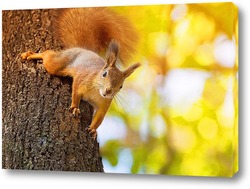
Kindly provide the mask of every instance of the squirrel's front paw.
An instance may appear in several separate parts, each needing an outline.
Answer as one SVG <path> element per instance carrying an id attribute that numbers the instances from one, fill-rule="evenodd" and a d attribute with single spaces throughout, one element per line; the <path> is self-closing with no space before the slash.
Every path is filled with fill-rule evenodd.
<path id="1" fill-rule="evenodd" d="M 79 108 L 71 107 L 70 108 L 69 107 L 70 113 L 71 111 L 75 118 L 76 117 L 80 114 L 80 109 Z"/>
<path id="2" fill-rule="evenodd" d="M 21 57 L 22 61 L 29 60 L 29 56 L 33 54 L 35 54 L 31 51 L 27 51 L 27 52 L 21 54 Z"/>
<path id="3" fill-rule="evenodd" d="M 85 129 L 91 134 L 91 135 L 93 139 L 96 139 L 97 135 L 97 133 L 96 129 L 94 129 L 89 127 Z"/>

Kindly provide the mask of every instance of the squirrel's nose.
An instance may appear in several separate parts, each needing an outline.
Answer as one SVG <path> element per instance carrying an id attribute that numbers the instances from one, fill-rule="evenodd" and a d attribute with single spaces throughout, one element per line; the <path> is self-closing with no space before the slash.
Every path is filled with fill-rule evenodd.
<path id="1" fill-rule="evenodd" d="M 111 94 L 112 93 L 112 89 L 110 88 L 106 88 L 106 94 Z"/>

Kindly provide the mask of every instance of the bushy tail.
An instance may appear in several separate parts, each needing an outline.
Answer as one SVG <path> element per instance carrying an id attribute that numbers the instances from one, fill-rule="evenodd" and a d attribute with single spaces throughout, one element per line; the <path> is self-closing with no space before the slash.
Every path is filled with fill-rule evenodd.
<path id="1" fill-rule="evenodd" d="M 130 59 L 132 54 L 136 51 L 136 45 L 138 41 L 138 35 L 135 30 L 135 29 L 128 19 L 120 15 L 116 12 L 108 8 L 78 8 L 60 9 L 56 9 L 53 16 L 53 23 L 55 34 L 64 44 L 65 48 L 76 47 L 80 47 L 88 49 L 102 55 L 105 53 L 111 40 L 115 40 L 119 43 L 120 49 L 119 57 L 122 61 L 126 61 Z"/>

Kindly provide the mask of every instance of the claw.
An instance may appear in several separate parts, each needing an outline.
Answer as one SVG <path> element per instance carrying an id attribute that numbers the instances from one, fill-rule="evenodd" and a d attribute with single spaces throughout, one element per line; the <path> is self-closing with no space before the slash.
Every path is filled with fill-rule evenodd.
<path id="1" fill-rule="evenodd" d="M 69 109 L 70 113 L 71 111 L 75 118 L 76 117 L 80 114 L 80 109 L 79 108 L 71 107 Z"/>
<path id="2" fill-rule="evenodd" d="M 31 52 L 33 51 L 28 51 L 26 52 L 21 54 L 21 58 L 23 61 L 26 60 L 30 60 L 29 56 L 35 53 Z"/>
<path id="3" fill-rule="evenodd" d="M 80 113 L 80 109 L 75 108 L 73 111 L 73 114 L 75 117 L 79 115 Z"/>
<path id="4" fill-rule="evenodd" d="M 96 129 L 94 129 L 89 127 L 84 130 L 87 130 L 94 140 L 95 140 L 97 136 L 97 133 Z"/>

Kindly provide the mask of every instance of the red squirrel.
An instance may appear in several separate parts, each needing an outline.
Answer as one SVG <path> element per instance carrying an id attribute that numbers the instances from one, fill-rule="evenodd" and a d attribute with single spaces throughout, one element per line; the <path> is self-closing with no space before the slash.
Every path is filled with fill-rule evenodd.
<path id="1" fill-rule="evenodd" d="M 126 18 L 121 16 L 117 13 L 107 8 L 78 8 L 73 9 L 57 9 L 53 15 L 54 29 L 55 35 L 61 39 L 66 49 L 59 51 L 48 50 L 41 53 L 36 53 L 29 51 L 21 54 L 21 60 L 42 59 L 44 67 L 49 74 L 60 76 L 69 76 L 73 78 L 72 89 L 72 101 L 70 109 L 75 117 L 80 114 L 79 104 L 81 99 L 89 102 L 94 107 L 94 113 L 92 121 L 90 125 L 87 129 L 95 140 L 97 134 L 96 130 L 102 122 L 107 112 L 114 97 L 122 87 L 124 80 L 134 72 L 140 65 L 140 63 L 133 64 L 123 71 L 118 69 L 116 65 L 118 61 L 122 62 L 127 61 L 135 49 L 138 36 L 133 26 Z M 106 49 L 106 58 L 100 57 Z"/>

